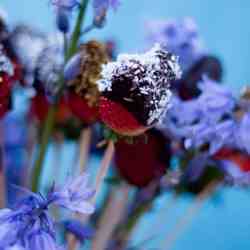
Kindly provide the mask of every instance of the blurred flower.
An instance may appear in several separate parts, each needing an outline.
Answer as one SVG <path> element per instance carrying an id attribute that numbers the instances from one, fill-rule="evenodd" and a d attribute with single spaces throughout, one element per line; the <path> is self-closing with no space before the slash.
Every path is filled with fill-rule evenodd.
<path id="1" fill-rule="evenodd" d="M 99 15 L 100 14 L 104 11 L 107 12 L 109 8 L 111 8 L 115 10 L 117 9 L 120 4 L 120 0 L 93 0 L 93 7 L 95 11 L 95 15 Z"/>
<path id="2" fill-rule="evenodd" d="M 201 146 L 204 144 L 211 142 L 210 149 L 211 153 L 225 143 L 230 141 L 235 137 L 230 137 L 234 132 L 236 124 L 230 117 L 233 117 L 233 112 L 236 105 L 236 101 L 232 94 L 228 89 L 221 85 L 216 84 L 216 82 L 204 77 L 202 82 L 200 82 L 199 86 L 202 92 L 198 98 L 187 101 L 180 100 L 177 96 L 173 97 L 171 102 L 171 107 L 167 113 L 161 124 L 159 124 L 159 128 L 167 133 L 170 132 L 172 136 L 179 139 L 183 138 L 187 139 L 185 144 L 188 148 L 192 146 L 196 148 Z M 228 120 L 222 120 L 227 116 L 228 116 Z"/>
<path id="3" fill-rule="evenodd" d="M 183 70 L 186 71 L 191 66 L 200 58 L 205 54 L 205 50 L 200 35 L 199 37 L 198 29 L 196 24 L 192 18 L 185 18 L 181 20 L 154 20 L 146 23 L 146 27 L 148 34 L 148 40 L 150 44 L 157 42 L 161 43 L 162 45 L 166 46 L 167 50 L 176 55 L 180 57 L 180 63 Z"/>
<path id="4" fill-rule="evenodd" d="M 55 7 L 56 17 L 56 23 L 58 28 L 61 32 L 66 33 L 69 31 L 70 27 L 70 17 L 74 8 L 80 6 L 80 0 L 51 0 L 51 4 Z"/>
<path id="5" fill-rule="evenodd" d="M 105 45 L 95 40 L 92 40 L 88 42 L 80 45 L 79 52 L 74 56 L 72 60 L 70 60 L 66 67 L 65 73 L 67 78 L 72 78 L 72 76 L 76 76 L 68 82 L 68 86 L 76 93 L 80 96 L 87 102 L 89 106 L 96 106 L 98 102 L 99 96 L 99 92 L 97 84 L 97 81 L 101 79 L 102 65 L 108 63 L 108 57 Z"/>
<path id="6" fill-rule="evenodd" d="M 197 101 L 200 106 L 203 110 L 202 110 L 204 114 L 206 114 L 208 119 L 210 120 L 214 120 L 215 122 L 219 120 L 224 116 L 228 114 L 231 114 L 236 105 L 236 101 L 232 93 L 227 87 L 223 86 L 212 80 L 211 80 L 207 77 L 203 77 L 203 80 L 198 84 L 202 94 L 199 97 Z"/>
<path id="7" fill-rule="evenodd" d="M 34 82 L 36 88 L 44 90 L 47 97 L 52 98 L 56 95 L 59 90 L 60 85 L 59 80 L 60 76 L 63 66 L 64 61 L 63 50 L 60 46 L 49 46 L 44 48 L 40 53 L 37 59 L 37 60 L 34 73 L 35 73 L 34 80 Z"/>
<path id="8" fill-rule="evenodd" d="M 89 214 L 93 213 L 94 209 L 94 207 L 90 200 L 92 199 L 95 193 L 93 189 L 89 187 L 88 180 L 88 176 L 84 174 L 74 179 L 69 180 L 64 187 L 60 189 L 56 189 L 51 192 L 50 197 L 53 200 L 54 204 L 64 207 L 74 212 L 84 213 Z"/>
<path id="9" fill-rule="evenodd" d="M 91 227 L 87 225 L 85 225 L 78 220 L 68 220 L 64 222 L 63 222 L 65 229 L 67 232 L 73 234 L 80 242 L 84 242 L 84 241 L 93 237 L 94 235 L 94 229 Z"/>
<path id="10" fill-rule="evenodd" d="M 87 176 L 84 175 L 79 177 L 74 181 L 69 182 L 63 189 L 58 189 L 56 192 L 53 188 L 46 198 L 41 195 L 33 193 L 25 189 L 21 189 L 24 194 L 24 198 L 20 201 L 17 204 L 13 209 L 4 209 L 0 210 L 0 249 L 7 249 L 11 247 L 14 249 L 30 249 L 41 250 L 39 249 L 54 250 L 59 249 L 55 237 L 55 226 L 52 218 L 49 213 L 48 209 L 51 204 L 53 204 L 65 207 L 75 212 L 76 211 L 82 213 L 93 213 L 94 207 L 85 201 L 92 197 L 93 191 L 87 186 Z"/>
<path id="11" fill-rule="evenodd" d="M 239 148 L 245 151 L 249 154 L 250 154 L 250 137 L 249 133 L 250 127 L 250 113 L 246 113 L 242 118 L 237 128 L 236 136 L 237 144 Z"/>
<path id="12" fill-rule="evenodd" d="M 182 100 L 189 100 L 197 97 L 200 95 L 201 91 L 198 86 L 199 84 L 202 80 L 205 74 L 209 79 L 216 81 L 216 83 L 220 83 L 222 78 L 223 70 L 222 65 L 220 61 L 217 57 L 210 55 L 204 55 L 198 60 L 185 72 L 180 80 L 176 82 L 173 86 L 177 91 L 178 94 Z"/>
<path id="13" fill-rule="evenodd" d="M 107 11 L 111 8 L 115 10 L 117 9 L 120 4 L 120 0 L 93 0 L 94 16 L 94 20 L 93 22 L 95 26 L 99 28 L 103 27 L 104 23 L 105 23 Z"/>
<path id="14" fill-rule="evenodd" d="M 31 27 L 24 25 L 17 25 L 13 30 L 10 35 L 10 42 L 14 52 L 22 66 L 24 73 L 24 82 L 28 85 L 33 85 L 33 75 L 35 67 L 38 57 L 43 49 L 46 45 L 47 41 L 45 35 L 39 31 Z"/>

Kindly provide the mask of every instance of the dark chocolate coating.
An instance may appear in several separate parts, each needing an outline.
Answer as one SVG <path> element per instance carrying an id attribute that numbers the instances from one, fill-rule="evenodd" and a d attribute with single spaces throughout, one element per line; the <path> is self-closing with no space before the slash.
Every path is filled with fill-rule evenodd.
<path id="1" fill-rule="evenodd" d="M 157 51 L 157 56 L 160 60 L 160 69 L 155 69 L 150 72 L 149 78 L 157 83 L 157 86 L 155 90 L 151 87 L 150 83 L 146 80 L 148 72 L 146 66 L 141 64 L 137 61 L 133 61 L 133 67 L 129 68 L 129 73 L 122 75 L 114 75 L 112 81 L 112 91 L 107 90 L 102 93 L 102 95 L 111 100 L 120 104 L 136 118 L 138 122 L 145 126 L 148 126 L 148 120 L 152 111 L 157 110 L 157 106 L 161 99 L 163 95 L 166 95 L 166 91 L 171 83 L 171 82 L 176 80 L 176 75 L 174 71 L 170 68 L 169 62 L 173 60 L 172 54 L 164 51 Z M 150 91 L 145 92 L 141 89 L 150 87 Z M 151 123 L 158 122 L 156 120 Z"/>

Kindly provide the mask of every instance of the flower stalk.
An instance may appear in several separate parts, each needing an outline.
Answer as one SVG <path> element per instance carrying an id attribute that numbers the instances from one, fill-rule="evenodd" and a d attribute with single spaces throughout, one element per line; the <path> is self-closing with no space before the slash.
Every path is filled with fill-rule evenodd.
<path id="1" fill-rule="evenodd" d="M 59 82 L 59 90 L 55 98 L 55 103 L 50 106 L 44 126 L 42 134 L 41 144 L 39 150 L 38 155 L 35 161 L 33 172 L 32 181 L 32 191 L 37 192 L 39 188 L 39 180 L 41 175 L 44 159 L 46 154 L 49 141 L 51 135 L 54 127 L 55 117 L 56 112 L 58 103 L 62 95 L 64 86 L 64 79 L 61 75 Z M 65 55 L 65 64 L 69 60 L 76 51 L 78 42 L 81 34 L 81 30 L 83 21 L 89 0 L 82 0 L 81 7 L 79 11 L 78 16 L 74 30 L 71 39 L 71 41 Z"/>

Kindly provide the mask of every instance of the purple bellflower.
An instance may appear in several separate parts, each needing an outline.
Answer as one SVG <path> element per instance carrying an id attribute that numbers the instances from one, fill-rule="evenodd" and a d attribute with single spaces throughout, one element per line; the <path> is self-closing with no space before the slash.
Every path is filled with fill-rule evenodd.
<path id="1" fill-rule="evenodd" d="M 105 22 L 107 11 L 111 8 L 114 10 L 116 10 L 120 4 L 120 1 L 118 0 L 93 0 L 94 18 L 93 24 L 98 28 L 102 28 Z"/>
<path id="2" fill-rule="evenodd" d="M 72 13 L 72 12 L 75 8 L 80 6 L 80 0 L 51 0 L 51 4 L 55 7 L 56 19 L 56 23 L 58 28 L 61 32 L 66 33 L 70 30 L 70 17 Z"/>
<path id="3" fill-rule="evenodd" d="M 205 77 L 199 86 L 202 92 L 198 98 L 187 101 L 181 100 L 177 97 L 172 98 L 172 106 L 167 113 L 162 124 L 158 127 L 167 133 L 171 133 L 172 137 L 186 140 L 185 144 L 187 148 L 198 148 L 204 144 L 211 143 L 210 148 L 210 153 L 212 154 L 226 143 L 233 143 L 235 127 L 236 125 L 233 119 L 233 114 L 232 114 L 236 104 L 234 97 L 225 87 Z M 228 119 L 224 119 L 225 116 L 229 117 Z"/>
<path id="4" fill-rule="evenodd" d="M 47 197 L 43 197 L 42 195 L 33 193 L 25 189 L 25 197 L 12 209 L 4 209 L 0 210 L 0 249 L 3 250 L 9 249 L 40 250 L 44 249 L 49 250 L 56 250 L 60 249 L 56 242 L 56 238 L 55 227 L 53 219 L 50 215 L 48 209 L 50 205 L 57 205 L 68 209 L 74 212 L 76 211 L 85 214 L 89 214 L 93 212 L 94 208 L 90 201 L 94 193 L 92 189 L 87 186 L 87 176 L 83 175 L 78 177 L 75 181 L 70 181 L 63 189 L 52 189 L 49 193 Z"/>

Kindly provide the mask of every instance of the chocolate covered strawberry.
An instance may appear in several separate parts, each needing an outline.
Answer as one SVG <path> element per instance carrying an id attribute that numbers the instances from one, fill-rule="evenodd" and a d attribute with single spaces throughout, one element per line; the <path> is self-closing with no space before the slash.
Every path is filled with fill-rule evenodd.
<path id="1" fill-rule="evenodd" d="M 155 45 L 151 50 L 144 54 L 126 55 L 120 55 L 116 61 L 103 65 L 102 78 L 98 83 L 101 94 L 99 105 L 99 111 L 101 120 L 112 130 L 121 135 L 130 136 L 134 136 L 142 133 L 156 124 L 167 109 L 171 97 L 170 84 L 180 77 L 180 69 L 176 57 L 172 54 L 162 49 L 159 45 Z"/>

